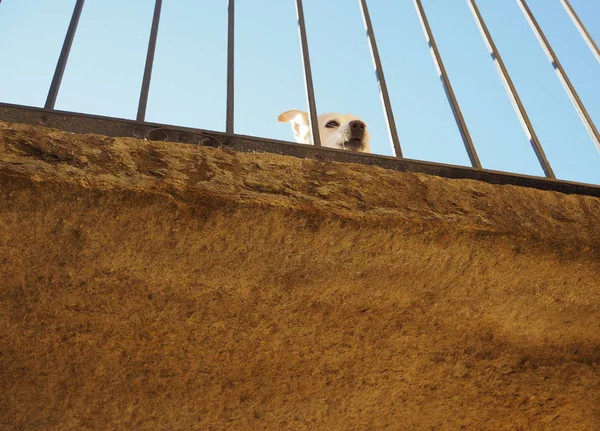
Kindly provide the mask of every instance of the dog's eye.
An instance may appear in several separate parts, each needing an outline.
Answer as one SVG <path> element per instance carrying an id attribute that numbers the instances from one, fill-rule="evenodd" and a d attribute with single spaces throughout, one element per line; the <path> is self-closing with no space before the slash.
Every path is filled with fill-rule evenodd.
<path id="1" fill-rule="evenodd" d="M 340 123 L 334 120 L 332 120 L 327 123 L 325 127 L 328 128 L 338 128 L 340 125 Z"/>

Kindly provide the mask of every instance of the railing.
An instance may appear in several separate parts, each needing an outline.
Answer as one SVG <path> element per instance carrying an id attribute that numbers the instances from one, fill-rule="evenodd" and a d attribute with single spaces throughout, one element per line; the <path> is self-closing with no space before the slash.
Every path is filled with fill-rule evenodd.
<path id="1" fill-rule="evenodd" d="M 136 122 L 140 127 L 125 131 L 127 120 L 120 120 L 120 126 L 110 130 L 98 123 L 99 116 L 80 114 L 76 117 L 79 124 L 88 119 L 85 131 L 113 134 L 117 133 L 138 136 L 145 130 L 142 137 L 209 144 L 217 142 L 221 145 L 227 142 L 236 147 L 232 139 L 243 138 L 244 143 L 236 145 L 241 149 L 248 149 L 249 140 L 262 141 L 255 146 L 263 150 L 326 159 L 341 160 L 380 165 L 400 170 L 419 171 L 460 178 L 476 178 L 492 182 L 518 184 L 577 193 L 600 195 L 600 187 L 557 180 L 549 161 L 512 79 L 475 0 L 466 0 L 500 78 L 528 140 L 548 181 L 529 176 L 495 172 L 483 168 L 454 90 L 421 0 L 414 0 L 414 6 L 436 69 L 471 165 L 471 169 L 463 167 L 403 159 L 402 149 L 383 68 L 368 7 L 367 0 L 358 0 L 374 67 L 389 136 L 394 152 L 393 158 L 403 162 L 394 164 L 389 157 L 358 154 L 343 154 L 339 151 L 322 148 L 318 131 L 316 103 L 305 20 L 302 0 L 295 0 L 310 127 L 314 145 L 310 152 L 293 144 L 272 141 L 257 137 L 242 137 L 234 133 L 234 82 L 235 0 L 228 0 L 227 41 L 227 61 L 225 133 L 146 123 L 146 113 L 163 0 L 155 0 L 155 4 L 136 118 Z M 55 111 L 55 105 L 85 0 L 76 1 L 43 110 L 0 103 L 0 119 L 44 123 L 69 129 L 74 123 L 66 118 L 73 113 Z M 540 26 L 525 0 L 516 0 L 532 30 L 549 60 L 595 146 L 600 152 L 600 133 Z M 568 0 L 559 0 L 596 59 L 600 62 L 600 50 L 574 9 Z M 208 140 L 203 138 L 189 138 L 194 135 L 208 136 Z"/>

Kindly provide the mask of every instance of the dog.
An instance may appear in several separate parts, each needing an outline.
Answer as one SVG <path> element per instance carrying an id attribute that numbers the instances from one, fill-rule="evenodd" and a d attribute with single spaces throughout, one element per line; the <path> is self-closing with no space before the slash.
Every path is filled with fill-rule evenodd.
<path id="1" fill-rule="evenodd" d="M 342 149 L 366 153 L 370 152 L 370 135 L 366 124 L 359 117 L 349 114 L 327 113 L 318 115 L 318 128 L 322 146 L 332 148 Z M 278 117 L 278 122 L 290 122 L 296 141 L 300 143 L 312 145 L 313 143 L 309 123 L 309 118 L 307 112 L 296 110 L 290 110 L 282 113 Z"/>

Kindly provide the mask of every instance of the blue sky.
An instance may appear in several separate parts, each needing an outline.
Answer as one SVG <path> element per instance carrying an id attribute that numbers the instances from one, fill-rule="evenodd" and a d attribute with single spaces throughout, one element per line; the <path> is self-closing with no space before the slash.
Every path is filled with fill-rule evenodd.
<path id="1" fill-rule="evenodd" d="M 164 0 L 147 113 L 147 121 L 223 131 L 225 121 L 227 0 Z M 56 109 L 135 119 L 154 4 L 154 0 L 86 0 L 56 105 Z M 468 166 L 469 162 L 431 58 L 412 0 L 370 0 L 369 5 L 390 94 L 404 157 Z M 465 0 L 422 0 L 480 159 L 484 168 L 542 176 L 542 171 L 512 108 Z M 292 141 L 291 128 L 276 121 L 278 113 L 293 108 L 306 109 L 294 0 L 236 0 L 236 68 L 235 133 Z M 478 0 L 478 5 L 516 86 L 556 175 L 563 179 L 600 184 L 600 156 L 516 3 L 512 0 Z M 392 152 L 357 0 L 304 0 L 318 112 L 338 111 L 360 115 L 370 127 L 373 152 L 390 156 Z M 0 101 L 33 106 L 43 106 L 75 0 L 3 0 L 0 4 L 0 42 L 3 48 L 3 64 L 0 68 Z M 558 0 L 528 0 L 531 7 L 597 126 L 600 126 L 600 66 L 577 31 Z M 600 44 L 600 1 L 570 0 L 596 42 Z"/>

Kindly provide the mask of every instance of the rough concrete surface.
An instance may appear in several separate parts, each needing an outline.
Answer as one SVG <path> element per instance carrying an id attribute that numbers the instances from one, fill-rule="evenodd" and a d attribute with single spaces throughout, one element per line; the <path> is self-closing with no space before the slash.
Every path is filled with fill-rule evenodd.
<path id="1" fill-rule="evenodd" d="M 0 430 L 122 430 L 319 429 L 518 429 L 600 430 L 600 199 L 393 171 L 373 167 L 298 159 L 269 154 L 251 154 L 180 144 L 67 133 L 40 127 L 0 123 Z"/>

